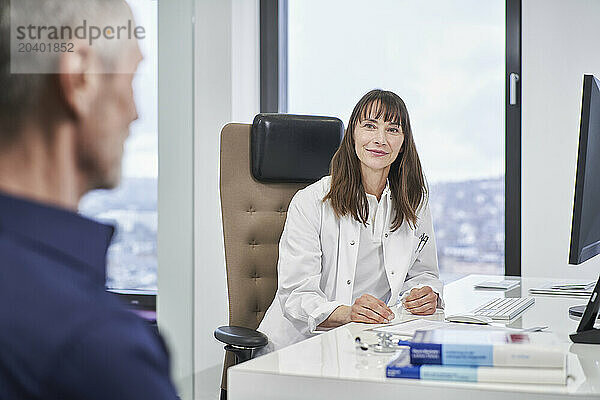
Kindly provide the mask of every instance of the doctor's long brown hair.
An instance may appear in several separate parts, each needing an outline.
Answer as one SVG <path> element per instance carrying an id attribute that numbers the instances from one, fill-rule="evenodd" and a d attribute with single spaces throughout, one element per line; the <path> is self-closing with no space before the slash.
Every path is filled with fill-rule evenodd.
<path id="1" fill-rule="evenodd" d="M 375 89 L 364 95 L 359 101 L 352 112 L 347 129 L 341 144 L 332 159 L 330 167 L 331 181 L 331 189 L 322 201 L 330 200 L 335 213 L 339 217 L 350 214 L 355 220 L 367 224 L 369 208 L 362 181 L 361 164 L 355 150 L 354 131 L 358 123 L 368 118 L 378 119 L 382 116 L 385 121 L 400 123 L 404 136 L 404 140 L 399 154 L 390 167 L 388 178 L 392 200 L 395 212 L 391 225 L 392 232 L 398 229 L 405 220 L 414 227 L 417 222 L 417 214 L 420 206 L 426 202 L 428 193 L 421 165 L 414 142 L 408 113 L 405 103 L 399 96 L 392 92 Z"/>

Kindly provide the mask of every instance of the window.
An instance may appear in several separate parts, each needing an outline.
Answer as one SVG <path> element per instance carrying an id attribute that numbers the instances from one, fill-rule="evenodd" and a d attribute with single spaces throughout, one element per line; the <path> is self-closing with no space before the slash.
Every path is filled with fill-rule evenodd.
<path id="1" fill-rule="evenodd" d="M 504 274 L 505 252 L 505 178 L 506 164 L 505 121 L 507 117 L 505 85 L 507 51 L 507 10 L 520 6 L 520 2 L 494 0 L 486 2 L 429 0 L 421 2 L 375 1 L 366 6 L 364 2 L 343 0 L 318 1 L 314 0 L 279 0 L 279 10 L 269 12 L 278 16 L 278 42 L 263 40 L 272 20 L 261 20 L 261 59 L 279 60 L 279 70 L 275 69 L 274 78 L 262 75 L 261 111 L 267 111 L 338 116 L 347 124 L 353 106 L 364 93 L 373 88 L 389 89 L 399 94 L 407 104 L 416 143 L 430 188 L 430 200 L 434 221 L 442 279 L 448 282 L 470 273 Z M 278 99 L 275 109 L 265 109 L 265 99 Z M 274 79 L 277 83 L 279 97 L 268 92 Z M 269 13 L 264 0 L 261 4 L 261 16 Z M 269 53 L 278 52 L 278 58 Z"/>
<path id="2" fill-rule="evenodd" d="M 136 24 L 144 27 L 146 31 L 146 39 L 138 41 L 144 58 L 134 79 L 134 89 L 139 119 L 132 124 L 129 138 L 126 143 L 123 165 L 123 178 L 120 186 L 112 191 L 94 191 L 84 197 L 80 205 L 80 212 L 85 215 L 118 226 L 108 254 L 107 288 L 116 289 L 137 289 L 156 290 L 157 268 L 157 187 L 158 165 L 157 90 L 157 0 L 127 0 L 133 12 Z"/>

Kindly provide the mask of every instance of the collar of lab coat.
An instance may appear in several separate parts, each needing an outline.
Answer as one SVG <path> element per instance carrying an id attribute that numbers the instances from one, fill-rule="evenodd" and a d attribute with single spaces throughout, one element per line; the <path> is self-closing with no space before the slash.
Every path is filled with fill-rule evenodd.
<path id="1" fill-rule="evenodd" d="M 382 193 L 382 196 L 385 196 L 389 198 L 391 192 L 390 191 L 389 183 L 389 179 L 386 179 L 386 185 Z"/>

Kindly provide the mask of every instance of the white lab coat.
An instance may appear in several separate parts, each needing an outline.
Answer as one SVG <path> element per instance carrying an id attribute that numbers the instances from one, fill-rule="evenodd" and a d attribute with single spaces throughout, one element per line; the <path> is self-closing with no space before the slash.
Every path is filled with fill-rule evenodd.
<path id="1" fill-rule="evenodd" d="M 351 305 L 355 270 L 357 261 L 361 223 L 348 215 L 342 218 L 337 218 L 329 201 L 322 202 L 330 187 L 331 177 L 327 176 L 295 194 L 290 204 L 284 229 L 279 245 L 278 276 L 278 289 L 274 299 L 258 329 L 269 337 L 269 345 L 264 351 L 275 350 L 313 336 L 318 325 L 322 322 L 340 305 Z M 429 286 L 440 296 L 438 306 L 442 306 L 442 283 L 439 279 L 439 274 L 431 214 L 428 206 L 422 208 L 418 216 L 417 228 L 413 229 L 405 221 L 394 233 L 389 229 L 393 208 L 389 199 L 383 242 L 385 269 L 391 289 L 390 305 L 396 304 L 400 295 L 413 287 Z M 421 242 L 422 233 L 429 237 L 426 243 Z"/>

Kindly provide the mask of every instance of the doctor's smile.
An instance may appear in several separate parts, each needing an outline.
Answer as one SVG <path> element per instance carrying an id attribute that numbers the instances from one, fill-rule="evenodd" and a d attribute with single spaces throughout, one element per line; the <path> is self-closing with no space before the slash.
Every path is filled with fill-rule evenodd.
<path id="1" fill-rule="evenodd" d="M 384 156 L 389 154 L 389 153 L 384 151 L 378 150 L 367 149 L 368 152 L 373 153 L 371 154 L 377 157 L 379 157 Z"/>

